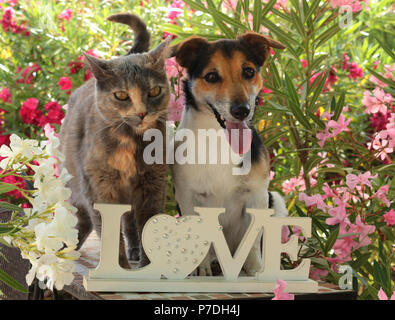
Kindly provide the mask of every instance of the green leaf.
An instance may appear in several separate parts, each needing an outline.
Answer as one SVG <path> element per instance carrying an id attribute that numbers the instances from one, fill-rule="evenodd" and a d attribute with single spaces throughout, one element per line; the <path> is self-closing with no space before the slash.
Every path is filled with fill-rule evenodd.
<path id="1" fill-rule="evenodd" d="M 284 43 L 288 48 L 288 49 L 293 46 L 299 46 L 299 45 L 298 41 L 294 39 L 285 32 L 279 27 L 274 24 L 274 23 L 267 19 L 265 19 L 260 23 L 268 29 L 275 34 L 276 34 L 280 41 Z"/>
<path id="2" fill-rule="evenodd" d="M 265 139 L 265 146 L 269 146 L 273 144 L 275 142 L 279 140 L 279 138 L 280 138 L 288 133 L 287 131 L 282 131 L 284 132 L 281 132 L 275 135 L 271 135 L 268 139 Z"/>
<path id="3" fill-rule="evenodd" d="M 13 231 L 14 231 L 13 233 L 17 232 L 21 229 L 19 228 L 12 227 L 6 226 L 0 226 L 0 234 L 10 233 L 8 232 Z"/>
<path id="4" fill-rule="evenodd" d="M 337 102 L 337 104 L 335 101 L 334 115 L 332 119 L 336 121 L 337 121 L 343 109 L 345 101 L 345 95 L 346 94 L 342 93 L 339 98 Z M 334 97 L 331 99 L 334 100 Z"/>
<path id="5" fill-rule="evenodd" d="M 305 21 L 307 21 L 315 11 L 318 7 L 320 3 L 320 0 L 313 0 L 305 16 Z"/>
<path id="6" fill-rule="evenodd" d="M 287 72 L 284 72 L 285 80 L 285 84 L 289 94 L 289 98 L 297 105 L 299 106 L 299 97 L 297 92 L 292 81 L 288 75 Z"/>
<path id="7" fill-rule="evenodd" d="M 377 78 L 383 82 L 387 84 L 392 87 L 395 87 L 395 82 L 390 80 L 390 79 L 385 78 L 381 75 L 375 71 L 369 68 L 367 68 L 368 71 Z"/>
<path id="8" fill-rule="evenodd" d="M 317 86 L 314 91 L 313 97 L 311 99 L 310 103 L 308 107 L 308 110 L 313 113 L 315 112 L 317 108 L 315 104 L 319 96 L 322 92 L 326 80 L 328 76 L 328 72 L 324 72 L 322 75 L 322 73 L 316 78 L 320 78 L 320 79 Z M 314 85 L 314 81 L 312 85 L 313 87 Z"/>
<path id="9" fill-rule="evenodd" d="M 369 253 L 362 254 L 356 259 L 355 260 L 350 262 L 351 267 L 355 270 L 359 270 L 359 268 L 365 264 L 369 259 L 371 255 L 371 252 L 367 252 Z"/>
<path id="10" fill-rule="evenodd" d="M 21 284 L 6 273 L 0 269 L 0 280 L 10 287 L 24 293 L 28 293 L 28 290 Z"/>
<path id="11" fill-rule="evenodd" d="M 16 189 L 18 189 L 18 187 L 14 185 L 2 182 L 0 182 L 0 194 L 6 193 L 12 191 Z"/>
<path id="12" fill-rule="evenodd" d="M 371 32 L 372 35 L 380 45 L 383 50 L 394 60 L 395 60 L 395 55 L 393 51 L 394 50 L 390 48 L 390 46 L 381 39 L 379 37 L 376 33 L 377 32 Z"/>
<path id="13" fill-rule="evenodd" d="M 339 231 L 339 227 L 338 227 L 331 233 L 330 233 L 329 237 L 325 245 L 325 249 L 324 251 L 326 256 L 328 253 L 332 248 L 336 241 L 338 237 Z"/>
<path id="14" fill-rule="evenodd" d="M 328 40 L 331 38 L 341 30 L 340 26 L 336 23 L 331 27 L 329 28 L 314 40 L 315 44 L 316 42 L 316 48 L 320 47 L 323 44 Z"/>
<path id="15" fill-rule="evenodd" d="M 3 208 L 7 210 L 12 211 L 22 212 L 24 210 L 20 207 L 6 202 L 1 202 L 0 200 L 0 208 Z"/>
<path id="16" fill-rule="evenodd" d="M 261 20 L 265 18 L 269 11 L 272 10 L 273 12 L 273 6 L 276 4 L 277 0 L 270 0 L 269 2 L 265 4 L 263 9 L 261 13 Z M 261 3 L 263 2 L 261 1 L 260 1 Z"/>
<path id="17" fill-rule="evenodd" d="M 259 32 L 261 23 L 262 13 L 262 1 L 258 0 L 254 0 L 253 9 L 253 29 L 255 32 Z"/>

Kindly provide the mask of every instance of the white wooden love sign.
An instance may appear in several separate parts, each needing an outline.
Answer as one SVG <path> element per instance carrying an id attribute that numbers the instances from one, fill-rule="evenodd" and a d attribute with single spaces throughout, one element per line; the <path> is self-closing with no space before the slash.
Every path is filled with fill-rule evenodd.
<path id="1" fill-rule="evenodd" d="M 102 214 L 102 227 L 100 261 L 96 269 L 90 269 L 88 276 L 83 278 L 85 289 L 89 291 L 172 292 L 272 292 L 278 278 L 288 282 L 286 290 L 290 292 L 317 292 L 317 282 L 309 279 L 310 259 L 304 259 L 298 267 L 290 270 L 280 270 L 281 252 L 287 252 L 292 260 L 296 260 L 298 249 L 298 237 L 293 234 L 287 243 L 281 243 L 282 226 L 290 225 L 300 227 L 305 237 L 311 237 L 311 219 L 302 217 L 275 217 L 273 209 L 246 209 L 251 216 L 251 223 L 233 257 L 227 245 L 218 217 L 226 210 L 222 208 L 208 208 L 196 207 L 195 211 L 200 215 L 175 218 L 169 215 L 160 214 L 149 219 L 143 229 L 142 240 L 143 247 L 151 263 L 143 268 L 127 270 L 119 266 L 119 245 L 121 216 L 130 209 L 128 205 L 95 204 L 95 208 Z M 263 229 L 262 255 L 264 263 L 263 269 L 254 276 L 239 276 L 240 272 L 248 254 Z M 220 265 L 224 276 L 189 276 L 204 259 L 212 244 Z"/>

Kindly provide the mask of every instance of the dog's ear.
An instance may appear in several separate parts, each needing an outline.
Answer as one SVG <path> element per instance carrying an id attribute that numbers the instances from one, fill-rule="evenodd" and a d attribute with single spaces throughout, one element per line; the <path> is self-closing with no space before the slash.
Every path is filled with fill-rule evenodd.
<path id="1" fill-rule="evenodd" d="M 253 32 L 249 31 L 237 38 L 248 47 L 255 56 L 259 65 L 263 65 L 264 61 L 266 60 L 268 56 L 270 51 L 270 47 L 280 49 L 284 49 L 287 47 L 275 40 L 270 38 L 270 37 Z"/>
<path id="2" fill-rule="evenodd" d="M 200 51 L 204 46 L 208 45 L 207 39 L 197 36 L 191 36 L 185 40 L 175 45 L 171 48 L 172 52 L 171 51 L 171 56 L 175 56 L 177 61 L 179 65 L 185 68 L 190 68 L 199 56 Z"/>

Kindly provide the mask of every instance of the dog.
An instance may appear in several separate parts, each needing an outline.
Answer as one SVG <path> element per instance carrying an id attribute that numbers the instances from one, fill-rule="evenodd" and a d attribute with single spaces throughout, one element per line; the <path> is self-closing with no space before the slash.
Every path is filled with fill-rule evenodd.
<path id="1" fill-rule="evenodd" d="M 288 216 L 284 200 L 277 192 L 268 192 L 270 165 L 268 152 L 252 124 L 257 97 L 263 85 L 260 69 L 267 58 L 271 48 L 285 49 L 284 45 L 266 36 L 253 32 L 247 32 L 234 40 L 224 39 L 210 42 L 201 37 L 193 36 L 173 46 L 172 53 L 179 65 L 187 69 L 187 78 L 184 82 L 185 105 L 177 133 L 184 129 L 192 130 L 195 138 L 186 142 L 189 146 L 186 151 L 196 151 L 197 157 L 201 156 L 197 147 L 199 130 L 206 129 L 214 135 L 218 132 L 226 133 L 228 142 L 226 147 L 231 154 L 239 159 L 239 163 L 213 164 L 180 163 L 176 161 L 171 167 L 176 201 L 181 215 L 195 215 L 194 206 L 225 208 L 225 213 L 220 215 L 219 219 L 231 253 L 234 254 L 250 223 L 250 217 L 246 212 L 246 208 L 274 208 L 276 216 Z M 249 275 L 253 275 L 262 269 L 263 263 L 260 250 L 260 237 L 258 237 L 242 268 Z M 196 271 L 201 276 L 212 275 L 211 265 L 213 254 L 210 253 Z M 248 156 L 250 160 L 250 171 L 246 174 L 233 174 L 233 169 L 240 166 Z M 232 128 L 236 133 L 247 132 L 246 136 L 236 139 L 230 133 Z M 184 141 L 173 140 L 173 149 L 177 150 Z M 221 155 L 224 145 L 217 147 L 217 155 Z M 207 142 L 211 139 L 208 133 Z"/>

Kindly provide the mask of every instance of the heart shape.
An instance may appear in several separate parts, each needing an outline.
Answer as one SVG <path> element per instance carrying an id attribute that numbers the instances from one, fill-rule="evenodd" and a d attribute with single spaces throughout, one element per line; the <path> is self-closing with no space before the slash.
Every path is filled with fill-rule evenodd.
<path id="1" fill-rule="evenodd" d="M 207 254 L 210 247 L 211 241 L 205 238 L 204 225 L 200 216 L 188 216 L 177 218 L 164 214 L 160 214 L 152 217 L 148 220 L 143 229 L 142 236 L 142 244 L 145 251 L 152 264 L 159 265 L 162 275 L 169 279 L 184 279 L 199 266 Z"/>

